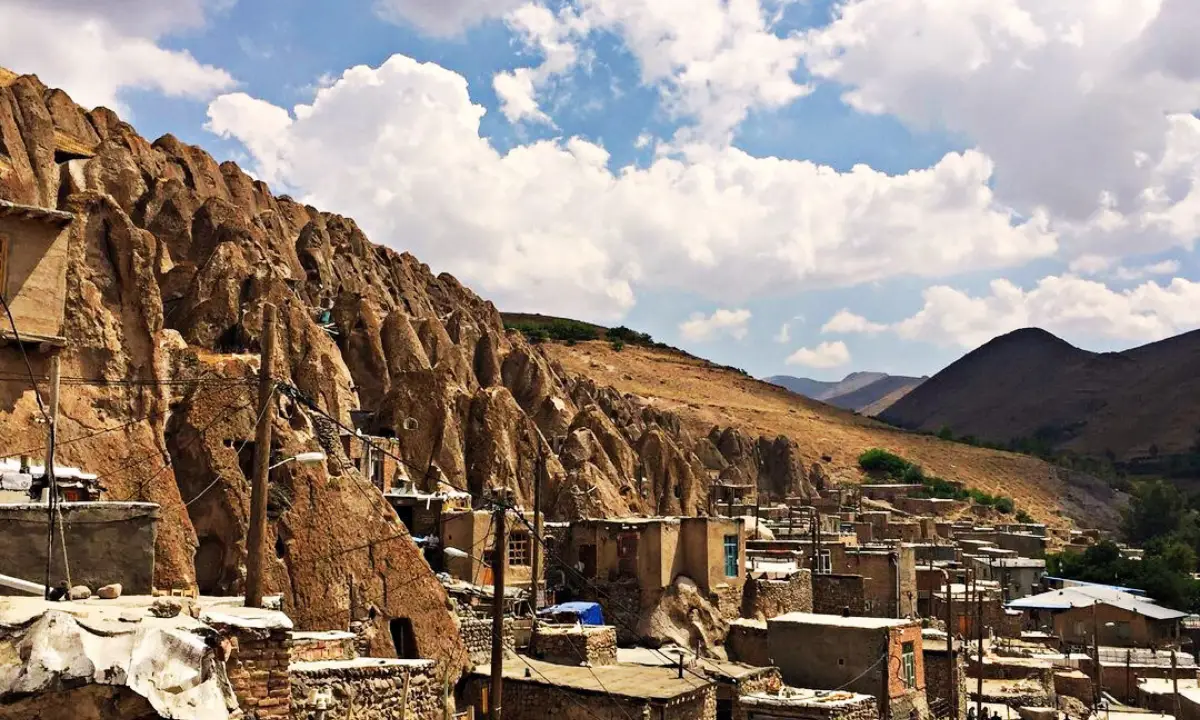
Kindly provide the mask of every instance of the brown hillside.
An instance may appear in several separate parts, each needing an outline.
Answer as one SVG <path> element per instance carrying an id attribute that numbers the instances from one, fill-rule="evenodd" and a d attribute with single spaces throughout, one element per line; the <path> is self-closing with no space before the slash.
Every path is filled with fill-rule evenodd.
<path id="1" fill-rule="evenodd" d="M 653 407 L 679 414 L 691 434 L 704 437 L 712 426 L 729 425 L 760 435 L 783 434 L 797 442 L 805 462 L 821 463 L 832 480 L 862 480 L 856 461 L 859 454 L 872 447 L 883 447 L 921 465 L 929 472 L 990 492 L 1011 495 L 1019 506 L 1045 522 L 1062 528 L 1068 518 L 1087 526 L 1116 526 L 1119 498 L 1105 484 L 1087 476 L 1068 472 L 1031 457 L 945 442 L 930 436 L 909 433 L 803 397 L 774 385 L 671 351 L 628 346 L 619 353 L 600 341 L 576 345 L 546 344 L 543 350 L 571 373 L 579 373 L 648 399 Z"/>
<path id="2" fill-rule="evenodd" d="M 1107 455 L 1123 462 L 1150 455 L 1191 453 L 1200 439 L 1200 330 L 1120 353 L 1093 353 L 1075 347 L 1043 330 L 1025 329 L 996 338 L 951 365 L 882 413 L 880 418 L 902 427 L 933 431 L 948 426 L 956 436 L 973 435 L 981 439 L 1001 443 L 1035 436 L 1062 450 L 1099 457 Z"/>

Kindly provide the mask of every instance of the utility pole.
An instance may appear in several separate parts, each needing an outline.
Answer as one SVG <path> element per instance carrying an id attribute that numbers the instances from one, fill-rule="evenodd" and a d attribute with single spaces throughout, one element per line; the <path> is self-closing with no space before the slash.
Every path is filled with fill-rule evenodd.
<path id="1" fill-rule="evenodd" d="M 531 628 L 530 651 L 536 657 L 538 613 L 542 604 L 542 538 L 543 534 L 541 504 L 542 481 L 545 468 L 545 457 L 539 446 L 536 465 L 533 490 L 534 536 L 531 546 L 532 558 L 531 558 L 533 582 L 532 605 L 533 612 Z"/>
<path id="2" fill-rule="evenodd" d="M 276 307 L 270 303 L 264 303 L 262 309 L 262 330 L 260 338 L 260 360 L 258 402 L 258 421 L 256 431 L 254 467 L 247 545 L 245 603 L 246 607 L 263 607 L 263 568 L 265 560 L 266 512 L 273 414 L 270 410 L 275 388 L 272 373 L 276 327 Z"/>
<path id="3" fill-rule="evenodd" d="M 507 562 L 507 538 L 506 511 L 502 495 L 498 495 L 494 512 L 495 533 L 492 562 L 493 572 L 492 640 L 491 655 L 491 685 L 489 703 L 490 720 L 501 720 L 501 715 L 504 654 L 503 637 L 505 585 L 505 574 Z"/>
<path id="4" fill-rule="evenodd" d="M 1101 665 L 1099 652 L 1098 633 L 1099 624 L 1098 621 L 1098 607 L 1099 599 L 1093 600 L 1092 611 L 1092 637 L 1094 664 L 1093 709 L 1093 713 L 1099 712 L 1098 711 L 1102 694 L 1102 688 Z"/>
<path id="5" fill-rule="evenodd" d="M 52 572 L 58 504 L 57 482 L 54 471 L 55 464 L 56 434 L 60 377 L 60 369 L 59 358 L 57 354 L 50 358 L 49 412 L 49 419 L 44 477 L 47 491 L 47 510 L 48 514 L 47 551 L 45 581 L 45 598 L 49 599 L 52 581 Z M 64 574 L 67 568 L 64 561 Z"/>
<path id="6" fill-rule="evenodd" d="M 1175 620 L 1175 643 L 1171 650 L 1171 663 L 1172 673 L 1174 714 L 1177 720 L 1181 717 L 1181 702 L 1178 683 L 1177 660 L 1177 654 L 1180 648 L 1179 635 L 1179 621 Z"/>
<path id="7" fill-rule="evenodd" d="M 949 662 L 949 683 L 950 719 L 955 720 L 960 720 L 958 716 L 958 697 L 957 664 L 955 648 L 955 637 L 952 629 L 954 616 L 953 611 L 953 585 L 948 574 L 943 570 L 943 574 L 946 579 L 946 601 L 945 618 L 947 638 L 947 646 Z"/>
<path id="8" fill-rule="evenodd" d="M 976 615 L 977 661 L 977 699 L 976 704 L 977 718 L 982 718 L 983 678 L 983 638 L 982 615 L 982 600 L 978 584 L 978 573 L 973 571 L 972 576 L 975 593 Z"/>

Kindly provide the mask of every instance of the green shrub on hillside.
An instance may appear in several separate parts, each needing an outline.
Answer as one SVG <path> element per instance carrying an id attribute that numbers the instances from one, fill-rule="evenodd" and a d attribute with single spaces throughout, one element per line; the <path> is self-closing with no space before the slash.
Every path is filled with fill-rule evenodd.
<path id="1" fill-rule="evenodd" d="M 858 464 L 864 471 L 881 475 L 894 479 L 900 479 L 913 466 L 910 462 L 895 454 L 879 448 L 872 448 L 862 453 L 858 459 Z"/>
<path id="2" fill-rule="evenodd" d="M 595 340 L 599 338 L 599 332 L 596 327 L 579 321 L 557 318 L 547 318 L 543 319 L 524 319 L 506 323 L 506 329 L 521 331 L 530 342 L 537 343 L 548 340 L 571 341 L 580 341 Z"/>

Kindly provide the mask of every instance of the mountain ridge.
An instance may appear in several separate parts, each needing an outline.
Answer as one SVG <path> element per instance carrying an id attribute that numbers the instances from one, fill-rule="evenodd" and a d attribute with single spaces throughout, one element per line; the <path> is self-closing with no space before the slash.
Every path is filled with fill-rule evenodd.
<path id="1" fill-rule="evenodd" d="M 762 378 L 767 382 L 780 386 L 805 397 L 866 415 L 874 416 L 888 407 L 927 379 L 923 377 L 895 376 L 886 373 L 866 371 L 857 371 L 849 374 L 839 381 L 822 381 L 786 375 L 778 375 Z"/>
<path id="2" fill-rule="evenodd" d="M 1158 455 L 1186 455 L 1200 448 L 1200 410 L 1195 409 L 1200 395 L 1200 331 L 1192 331 L 1120 352 L 1094 352 L 1082 349 L 1042 329 L 1026 328 L 999 336 L 963 356 L 880 414 L 880 419 L 903 428 L 973 437 L 990 443 L 1033 443 L 1050 451 L 1067 452 L 1125 462 Z"/>

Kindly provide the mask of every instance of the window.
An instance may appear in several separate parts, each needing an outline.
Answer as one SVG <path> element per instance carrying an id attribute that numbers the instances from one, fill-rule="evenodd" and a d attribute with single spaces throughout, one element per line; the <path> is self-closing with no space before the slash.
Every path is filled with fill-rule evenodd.
<path id="1" fill-rule="evenodd" d="M 739 575 L 739 566 L 738 535 L 725 535 L 724 541 L 725 576 L 729 577 L 735 577 Z"/>
<path id="2" fill-rule="evenodd" d="M 817 573 L 830 574 L 832 571 L 831 554 L 831 550 L 820 550 L 817 555 L 816 561 L 817 560 L 815 569 Z"/>
<path id="3" fill-rule="evenodd" d="M 905 642 L 902 647 L 902 679 L 906 687 L 911 688 L 916 687 L 916 672 L 914 642 Z"/>
<path id="4" fill-rule="evenodd" d="M 639 545 L 639 536 L 637 532 L 622 532 L 617 538 L 618 574 L 623 577 L 637 577 Z"/>
<path id="5" fill-rule="evenodd" d="M 527 533 L 513 533 L 509 539 L 508 550 L 508 564 L 511 566 L 531 566 L 531 550 L 530 535 Z"/>

